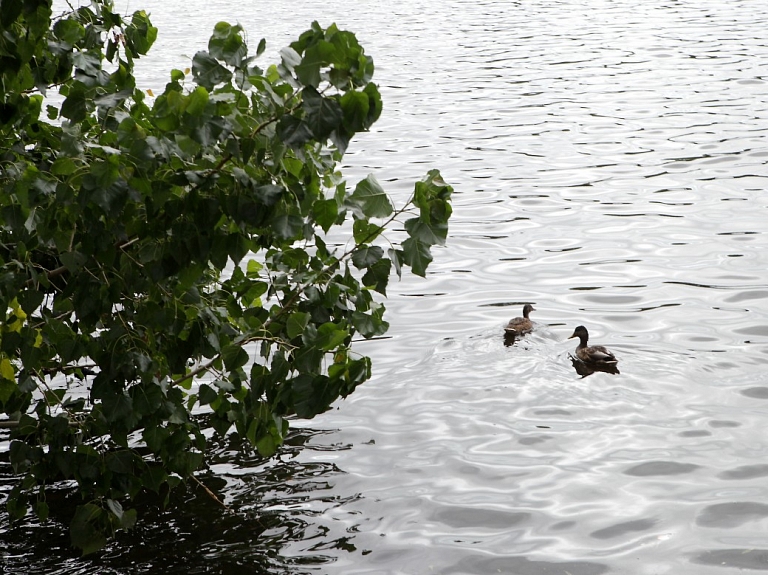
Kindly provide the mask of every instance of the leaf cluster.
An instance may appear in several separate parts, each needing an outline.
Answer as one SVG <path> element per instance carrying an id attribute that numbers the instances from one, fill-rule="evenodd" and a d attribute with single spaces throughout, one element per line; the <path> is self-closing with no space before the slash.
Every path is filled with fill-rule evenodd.
<path id="1" fill-rule="evenodd" d="M 430 247 L 445 243 L 452 190 L 434 169 L 416 184 L 409 202 L 397 209 L 372 175 L 349 189 L 337 166 L 354 134 L 369 129 L 382 112 L 381 96 L 372 80 L 374 65 L 352 33 L 315 24 L 280 54 L 280 62 L 263 68 L 256 62 L 266 48 L 263 39 L 251 56 L 241 26 L 217 23 L 207 47 L 194 55 L 189 70 L 172 70 L 163 92 L 156 95 L 137 89 L 133 65 L 149 50 L 158 34 L 144 11 L 125 19 L 105 0 L 53 18 L 49 1 L 22 0 L 0 4 L 0 407 L 11 430 L 10 459 L 19 480 L 7 502 L 12 517 L 22 517 L 32 507 L 41 518 L 47 517 L 45 486 L 62 479 L 75 481 L 84 499 L 71 522 L 73 543 L 87 553 L 101 549 L 110 533 L 134 525 L 136 514 L 122 505 L 142 492 L 153 491 L 164 497 L 205 464 L 206 438 L 198 413 L 206 410 L 215 433 L 239 433 L 266 458 L 276 452 L 285 437 L 290 417 L 312 418 L 371 377 L 371 361 L 352 350 L 353 337 L 380 337 L 389 327 L 374 292 L 385 295 L 390 276 L 406 267 L 423 276 L 431 259 Z M 382 234 L 393 222 L 402 220 L 407 238 L 392 244 Z M 330 229 L 350 230 L 351 239 L 330 245 Z M 54 90 L 63 98 L 57 107 L 45 98 Z"/>

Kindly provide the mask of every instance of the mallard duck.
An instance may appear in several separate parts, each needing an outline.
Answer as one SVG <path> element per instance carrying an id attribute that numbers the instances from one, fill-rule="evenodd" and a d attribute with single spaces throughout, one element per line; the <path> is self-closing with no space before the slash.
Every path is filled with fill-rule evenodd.
<path id="1" fill-rule="evenodd" d="M 517 336 L 525 334 L 533 330 L 533 324 L 529 317 L 529 313 L 536 310 L 531 304 L 525 304 L 523 308 L 523 317 L 516 317 L 511 320 L 504 329 L 507 334 L 512 334 Z"/>
<path id="2" fill-rule="evenodd" d="M 618 364 L 617 358 L 603 346 L 588 346 L 588 330 L 583 326 L 577 326 L 573 333 L 568 339 L 578 337 L 580 342 L 576 349 L 576 356 L 582 361 L 586 363 L 609 365 L 607 364 Z"/>

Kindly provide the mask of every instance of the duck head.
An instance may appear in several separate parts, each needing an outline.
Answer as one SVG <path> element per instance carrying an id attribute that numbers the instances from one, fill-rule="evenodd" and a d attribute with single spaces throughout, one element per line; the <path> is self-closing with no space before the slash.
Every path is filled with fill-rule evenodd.
<path id="1" fill-rule="evenodd" d="M 588 333 L 587 329 L 583 326 L 577 326 L 572 335 L 568 339 L 576 338 L 577 336 L 579 339 L 588 340 Z"/>

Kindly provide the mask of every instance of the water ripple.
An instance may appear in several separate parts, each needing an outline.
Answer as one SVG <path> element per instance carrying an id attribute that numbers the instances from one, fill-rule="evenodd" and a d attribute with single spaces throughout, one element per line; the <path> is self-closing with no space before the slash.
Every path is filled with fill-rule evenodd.
<path id="1" fill-rule="evenodd" d="M 202 572 L 231 553 L 243 571 L 261 564 L 253 557 L 270 554 L 248 535 L 257 530 L 259 510 L 277 518 L 265 533 L 281 550 L 267 561 L 270 572 L 377 573 L 515 573 L 519 575 L 637 573 L 709 575 L 739 570 L 768 570 L 765 532 L 768 504 L 767 472 L 768 362 L 768 198 L 768 99 L 765 73 L 767 4 L 745 0 L 666 1 L 592 0 L 379 3 L 361 0 L 352 11 L 344 3 L 273 1 L 256 10 L 221 0 L 187 1 L 180 20 L 178 2 L 154 3 L 152 15 L 161 32 L 157 47 L 138 83 L 161 92 L 168 69 L 188 66 L 191 47 L 221 19 L 241 22 L 254 39 L 266 34 L 272 51 L 290 41 L 313 20 L 353 30 L 373 58 L 385 108 L 379 123 L 351 145 L 342 169 L 354 181 L 373 171 L 396 202 L 404 201 L 426 169 L 437 166 L 456 189 L 448 247 L 438 249 L 427 279 L 407 278 L 389 288 L 390 339 L 360 343 L 358 351 L 373 356 L 374 378 L 326 414 L 307 426 L 303 449 L 288 449 L 274 471 L 228 452 L 211 468 L 226 478 L 221 490 L 248 514 L 242 542 L 230 523 L 196 554 L 199 535 L 180 530 L 172 544 L 142 545 L 143 552 L 162 556 L 178 545 L 186 569 Z M 576 344 L 566 339 L 577 325 L 587 325 L 592 341 L 608 346 L 619 358 L 620 375 L 597 371 L 583 378 L 568 359 Z M 535 303 L 538 331 L 506 347 L 501 328 L 527 302 Z"/>

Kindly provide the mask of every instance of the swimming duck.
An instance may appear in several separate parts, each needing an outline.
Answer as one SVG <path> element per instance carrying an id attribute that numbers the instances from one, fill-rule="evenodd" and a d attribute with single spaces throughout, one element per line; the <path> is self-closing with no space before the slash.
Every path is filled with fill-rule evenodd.
<path id="1" fill-rule="evenodd" d="M 525 304 L 523 308 L 523 317 L 516 317 L 511 320 L 504 329 L 507 334 L 511 334 L 519 336 L 527 333 L 533 330 L 533 324 L 529 317 L 529 313 L 536 310 L 531 304 Z"/>
<path id="2" fill-rule="evenodd" d="M 618 364 L 617 358 L 603 346 L 588 346 L 588 330 L 583 326 L 577 326 L 573 333 L 568 339 L 578 337 L 580 342 L 576 349 L 576 356 L 585 363 L 600 364 Z"/>

